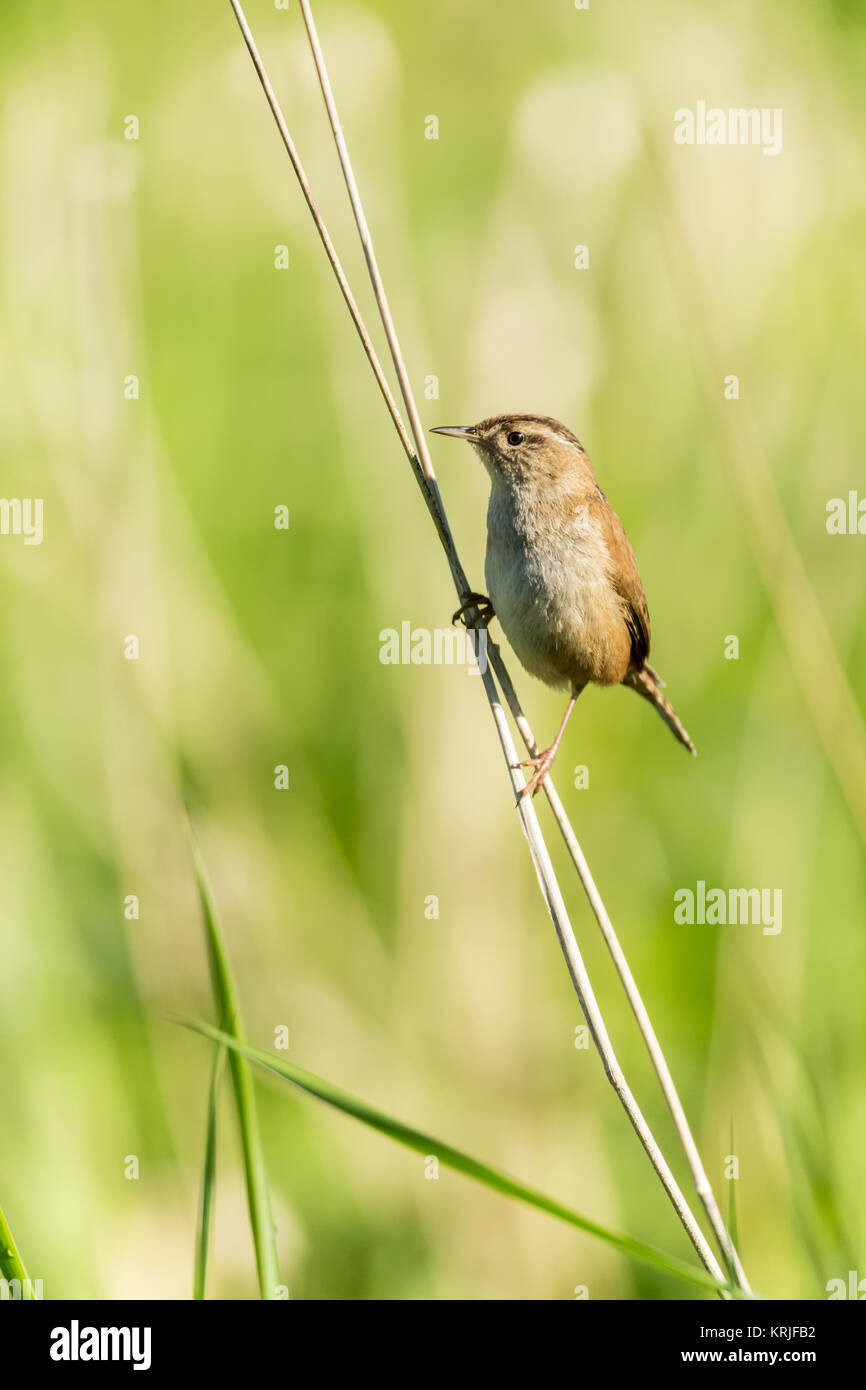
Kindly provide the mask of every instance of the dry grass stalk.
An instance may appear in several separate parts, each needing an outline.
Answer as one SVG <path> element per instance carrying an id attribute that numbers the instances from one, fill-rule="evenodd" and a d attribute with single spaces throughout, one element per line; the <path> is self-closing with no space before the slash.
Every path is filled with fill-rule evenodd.
<path id="1" fill-rule="evenodd" d="M 330 237 L 319 212 L 286 123 L 239 1 L 230 2 L 315 224 L 403 446 L 420 485 L 443 545 L 461 602 L 472 592 L 454 545 L 381 276 L 308 0 L 300 0 L 304 21 L 376 299 L 409 420 L 412 440 L 405 428 Z M 542 891 L 583 1012 L 606 1073 L 643 1146 L 681 1222 L 707 1271 L 720 1280 L 726 1278 L 660 1149 L 619 1066 L 574 934 L 531 799 L 520 803 L 518 811 Z M 545 784 L 547 795 L 594 913 L 608 945 L 657 1072 L 701 1197 L 721 1248 L 743 1291 L 749 1287 L 720 1215 L 661 1049 L 608 915 L 560 799 L 549 777 Z M 487 642 L 488 666 L 481 675 L 515 794 L 524 788 L 524 778 L 517 765 L 519 758 L 493 676 L 492 666 L 527 749 L 534 754 L 538 749 L 496 644 Z M 478 656 L 478 635 L 470 633 Z"/>

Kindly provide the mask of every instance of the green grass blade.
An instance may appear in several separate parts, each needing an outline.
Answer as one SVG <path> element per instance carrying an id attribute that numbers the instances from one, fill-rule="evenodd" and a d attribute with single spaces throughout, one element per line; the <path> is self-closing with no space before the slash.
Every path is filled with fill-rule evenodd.
<path id="1" fill-rule="evenodd" d="M 731 1177 L 729 1180 L 728 1229 L 734 1249 L 739 1251 L 739 1237 L 737 1217 L 736 1194 L 736 1183 L 738 1179 Z M 735 1155 L 733 1121 L 731 1120 L 729 1154 Z"/>
<path id="2" fill-rule="evenodd" d="M 215 1181 L 217 1104 L 226 1055 L 224 1047 L 216 1046 L 214 1052 L 209 1092 L 208 1117 L 203 1174 L 201 1207 L 195 1259 L 193 1296 L 195 1300 L 203 1300 L 205 1296 L 206 1272 L 211 1216 Z"/>
<path id="3" fill-rule="evenodd" d="M 241 1050 L 231 1050 L 229 1058 L 241 1136 L 249 1213 L 255 1249 L 259 1286 L 262 1298 L 270 1300 L 276 1297 L 280 1281 L 274 1230 L 253 1084 L 250 1069 Z M 242 1032 L 234 985 L 214 906 L 206 870 L 194 835 L 190 827 L 190 838 L 205 929 L 211 977 L 217 1016 L 226 1032 L 219 1035 L 219 1040 L 232 1034 L 232 1041 L 240 1040 Z"/>
<path id="4" fill-rule="evenodd" d="M 678 1258 L 632 1238 L 614 1233 L 541 1193 L 472 1158 L 461 1151 L 388 1116 L 319 1077 L 227 1035 L 206 1024 L 189 1020 L 179 1020 L 185 1026 L 257 1063 L 300 1089 L 422 1155 L 434 1155 L 441 1163 L 498 1192 L 526 1203 L 602 1240 L 627 1255 L 703 1289 L 717 1292 L 726 1288 L 736 1296 L 742 1296 L 741 1291 L 730 1285 L 717 1282 L 708 1273 Z"/>
<path id="5" fill-rule="evenodd" d="M 22 1299 L 32 1301 L 34 1297 L 31 1284 L 9 1227 L 1 1208 L 0 1211 L 0 1277 L 11 1283 L 16 1280 L 20 1287 Z"/>

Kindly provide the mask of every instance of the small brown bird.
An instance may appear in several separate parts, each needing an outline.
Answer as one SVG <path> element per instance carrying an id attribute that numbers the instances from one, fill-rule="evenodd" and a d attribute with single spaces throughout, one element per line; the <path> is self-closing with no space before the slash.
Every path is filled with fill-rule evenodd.
<path id="1" fill-rule="evenodd" d="M 695 755 L 691 739 L 661 689 L 664 683 L 647 661 L 650 647 L 650 624 L 646 600 L 633 553 L 621 523 L 598 484 L 589 457 L 574 434 L 551 417 L 523 414 L 493 417 L 471 427 L 438 427 L 433 432 L 465 439 L 477 449 L 492 481 L 487 517 L 486 582 L 490 597 L 473 594 L 454 616 L 456 621 L 469 608 L 478 606 L 485 622 L 495 614 L 523 667 L 549 685 L 571 690 L 567 710 L 551 747 L 521 765 L 536 769 L 520 796 L 535 795 L 551 767 L 578 695 L 589 682 L 604 686 L 625 684 L 650 702 L 680 742 Z"/>

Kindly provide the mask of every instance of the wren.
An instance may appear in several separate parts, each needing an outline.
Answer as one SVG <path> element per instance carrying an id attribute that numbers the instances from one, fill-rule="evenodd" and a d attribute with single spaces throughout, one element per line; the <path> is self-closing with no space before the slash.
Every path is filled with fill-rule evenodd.
<path id="1" fill-rule="evenodd" d="M 588 455 L 574 434 L 556 420 L 539 414 L 500 415 L 467 427 L 438 427 L 433 432 L 467 440 L 477 450 L 492 482 L 487 515 L 486 583 L 489 597 L 472 593 L 455 615 L 455 620 L 473 607 L 485 623 L 495 614 L 524 669 L 552 687 L 568 689 L 571 698 L 552 746 L 522 764 L 535 769 L 520 796 L 535 795 L 551 768 L 576 700 L 587 684 L 628 686 L 651 703 L 682 745 L 695 755 L 694 744 L 662 691 L 663 681 L 649 664 L 650 618 L 635 558 L 621 522 L 599 486 Z"/>

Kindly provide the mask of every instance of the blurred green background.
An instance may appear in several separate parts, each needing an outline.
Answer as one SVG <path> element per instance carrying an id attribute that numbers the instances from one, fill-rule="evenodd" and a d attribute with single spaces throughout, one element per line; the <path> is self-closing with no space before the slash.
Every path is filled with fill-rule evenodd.
<path id="1" fill-rule="evenodd" d="M 213 1017 L 183 813 L 190 801 L 231 950 L 251 1040 L 267 1048 L 285 1024 L 293 1060 L 610 1225 L 687 1257 L 692 1253 L 594 1055 L 573 1046 L 581 1016 L 535 883 L 480 681 L 456 667 L 382 665 L 381 629 L 447 627 L 455 598 L 437 541 L 326 264 L 227 3 L 4 3 L 1 14 L 3 495 L 44 498 L 44 544 L 0 536 L 3 684 L 0 696 L 0 1202 L 45 1297 L 189 1297 L 210 1059 L 206 1043 L 166 1022 L 167 1012 Z M 690 761 L 648 707 L 623 691 L 586 693 L 568 731 L 557 780 L 656 1025 L 721 1202 L 728 1207 L 725 1155 L 736 1154 L 740 1249 L 755 1288 L 775 1297 L 823 1297 L 827 1279 L 866 1274 L 863 804 L 855 775 L 864 753 L 866 537 L 828 535 L 825 504 L 864 482 L 866 11 L 852 0 L 574 8 L 569 1 L 418 5 L 318 5 L 322 40 L 425 425 L 468 422 L 506 409 L 552 413 L 578 432 L 637 552 L 654 624 L 653 658 L 701 755 Z M 689 1288 L 446 1172 L 428 1182 L 421 1159 L 266 1081 L 259 1088 L 283 1274 L 294 1298 L 508 1299 L 681 1298 Z M 250 0 L 247 12 L 359 300 L 374 315 L 297 8 Z M 692 1190 L 641 1041 L 542 798 L 537 803 L 619 1057 L 686 1190 Z M 225 1091 L 210 1295 L 257 1296 L 238 1142 Z M 673 112 L 696 104 L 784 109 L 784 153 L 674 145 Z M 783 931 L 674 924 L 673 893 L 697 883 L 783 890 Z M 467 449 L 437 439 L 433 456 L 464 564 L 481 587 L 487 479 Z M 842 708 L 813 646 L 814 616 L 788 582 L 783 537 L 798 550 L 855 702 Z M 510 660 L 536 734 L 553 735 L 562 703 Z M 740 400 L 722 396 L 727 373 L 739 376 Z M 589 766 L 589 789 L 571 787 L 576 765 Z M 289 766 L 290 790 L 274 789 L 276 765 Z M 273 528 L 277 505 L 291 509 L 288 532 Z"/>

